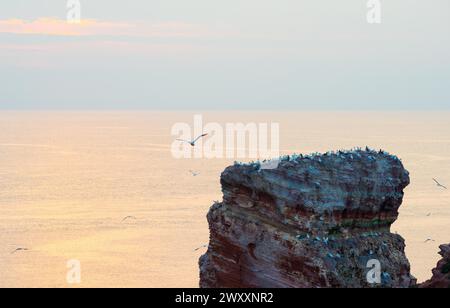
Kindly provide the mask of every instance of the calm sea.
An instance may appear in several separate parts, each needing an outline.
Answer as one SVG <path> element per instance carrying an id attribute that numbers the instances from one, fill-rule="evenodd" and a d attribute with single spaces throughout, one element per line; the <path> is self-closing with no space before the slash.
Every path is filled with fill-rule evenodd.
<path id="1" fill-rule="evenodd" d="M 208 242 L 208 228 L 205 216 L 212 201 L 221 199 L 219 177 L 222 170 L 234 160 L 220 159 L 175 159 L 171 152 L 171 144 L 176 137 L 171 135 L 172 125 L 183 122 L 192 125 L 194 113 L 150 112 L 1 112 L 0 117 L 0 287 L 67 287 L 67 260 L 80 260 L 83 287 L 198 287 L 198 259 L 205 249 L 194 250 Z M 384 149 L 400 157 L 411 174 L 412 184 L 407 188 L 400 218 L 392 228 L 405 238 L 414 275 L 423 280 L 429 277 L 438 257 L 438 244 L 450 242 L 450 193 L 434 184 L 433 177 L 450 186 L 450 113 L 380 113 L 226 112 L 203 113 L 203 123 L 265 123 L 276 122 L 280 124 L 280 149 L 282 153 L 307 153 L 367 146 Z M 17 247 L 30 249 L 12 253 Z M 199 172 L 198 176 L 193 177 L 189 170 Z"/>

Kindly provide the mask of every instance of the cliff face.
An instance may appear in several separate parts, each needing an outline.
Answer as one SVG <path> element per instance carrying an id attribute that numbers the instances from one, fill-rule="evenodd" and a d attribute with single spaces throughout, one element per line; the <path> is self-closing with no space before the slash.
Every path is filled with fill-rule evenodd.
<path id="1" fill-rule="evenodd" d="M 390 234 L 390 226 L 398 218 L 398 210 L 403 200 L 403 190 L 409 183 L 409 176 L 399 159 L 383 152 L 357 150 L 349 152 L 329 153 L 322 155 L 284 157 L 274 169 L 261 168 L 259 163 L 246 165 L 236 164 L 226 169 L 221 176 L 223 202 L 214 204 L 209 212 L 210 240 L 208 251 L 200 260 L 200 287 L 408 287 L 415 284 L 415 279 L 411 276 L 409 263 L 404 253 L 404 240 L 398 235 Z"/>
<path id="2" fill-rule="evenodd" d="M 450 288 L 450 244 L 445 245 L 441 245 L 440 248 L 441 249 L 440 254 L 443 258 L 438 262 L 437 267 L 433 271 L 433 275 L 431 279 L 420 286 L 422 288 Z"/>

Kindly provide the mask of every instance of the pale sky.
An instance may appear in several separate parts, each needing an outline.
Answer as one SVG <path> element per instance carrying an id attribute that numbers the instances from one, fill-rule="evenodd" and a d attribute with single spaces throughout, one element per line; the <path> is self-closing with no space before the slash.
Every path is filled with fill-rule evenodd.
<path id="1" fill-rule="evenodd" d="M 132 0 L 124 1 L 102 0 L 81 0 L 81 25 L 71 25 L 66 22 L 66 0 L 13 0 L 0 3 L 0 109 L 170 109 L 177 110 L 200 109 L 391 110 L 450 110 L 450 0 L 382 0 L 382 24 L 367 24 L 367 0 Z"/>

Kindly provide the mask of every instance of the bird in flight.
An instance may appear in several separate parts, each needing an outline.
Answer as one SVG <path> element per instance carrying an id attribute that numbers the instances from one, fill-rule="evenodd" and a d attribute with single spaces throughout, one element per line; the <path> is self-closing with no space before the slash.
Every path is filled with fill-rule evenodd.
<path id="1" fill-rule="evenodd" d="M 194 251 L 197 251 L 203 248 L 205 248 L 209 246 L 206 244 L 204 245 L 203 245 L 195 249 Z"/>
<path id="2" fill-rule="evenodd" d="M 193 140 L 189 141 L 190 140 L 177 139 L 175 140 L 182 142 L 184 142 L 190 144 L 193 148 L 196 144 L 196 142 L 202 138 L 207 136 L 209 134 L 203 134 Z"/>
<path id="3" fill-rule="evenodd" d="M 133 216 L 128 216 L 124 218 L 123 218 L 122 222 L 126 222 L 124 221 L 131 219 L 136 220 L 137 218 Z"/>
<path id="4" fill-rule="evenodd" d="M 30 249 L 26 248 L 19 248 L 15 249 L 15 250 L 11 252 L 11 254 L 15 254 L 16 252 L 23 251 L 27 251 Z"/>
<path id="5" fill-rule="evenodd" d="M 448 188 L 437 181 L 437 180 L 433 178 L 433 181 L 438 185 L 436 186 L 440 187 L 444 189 L 446 189 Z"/>
<path id="6" fill-rule="evenodd" d="M 196 177 L 197 176 L 201 174 L 198 172 L 192 171 L 194 170 L 189 170 L 189 172 L 190 172 L 192 176 Z"/>
<path id="7" fill-rule="evenodd" d="M 435 240 L 434 240 L 430 238 L 426 240 L 425 243 L 431 242 L 435 242 Z"/>

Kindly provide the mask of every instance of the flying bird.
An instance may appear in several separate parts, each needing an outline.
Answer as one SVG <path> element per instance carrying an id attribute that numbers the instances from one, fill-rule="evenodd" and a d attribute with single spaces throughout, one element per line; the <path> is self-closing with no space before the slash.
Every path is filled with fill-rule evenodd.
<path id="1" fill-rule="evenodd" d="M 194 172 L 196 171 L 189 170 L 189 171 L 192 175 L 192 176 L 196 177 L 197 176 L 201 174 L 198 172 Z"/>
<path id="2" fill-rule="evenodd" d="M 193 148 L 196 144 L 196 142 L 202 138 L 207 136 L 209 134 L 202 134 L 202 135 L 198 137 L 193 140 L 189 141 L 190 140 L 177 139 L 175 140 L 182 142 L 184 142 L 190 144 Z"/>
<path id="3" fill-rule="evenodd" d="M 135 220 L 138 219 L 134 216 L 128 216 L 124 218 L 123 218 L 122 222 L 126 222 L 124 221 L 131 219 Z"/>
<path id="4" fill-rule="evenodd" d="M 27 251 L 30 249 L 26 248 L 19 248 L 15 249 L 15 250 L 11 252 L 11 254 L 15 254 L 16 252 L 23 251 Z"/>
<path id="5" fill-rule="evenodd" d="M 433 178 L 433 181 L 438 185 L 436 186 L 440 187 L 444 189 L 446 189 L 448 188 L 437 181 L 437 180 Z"/>
<path id="6" fill-rule="evenodd" d="M 435 242 L 435 240 L 434 240 L 430 238 L 426 240 L 425 243 L 431 242 Z"/>
<path id="7" fill-rule="evenodd" d="M 204 245 L 203 245 L 195 249 L 194 251 L 197 251 L 203 248 L 205 248 L 209 246 L 206 244 Z"/>

